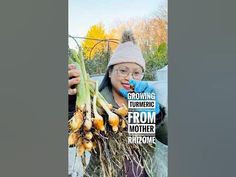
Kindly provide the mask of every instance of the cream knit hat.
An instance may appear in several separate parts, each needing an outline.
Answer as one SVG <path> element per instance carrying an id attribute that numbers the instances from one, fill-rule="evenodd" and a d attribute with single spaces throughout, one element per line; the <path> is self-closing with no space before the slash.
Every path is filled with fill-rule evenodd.
<path id="1" fill-rule="evenodd" d="M 135 41 L 133 35 L 131 31 L 124 31 L 122 35 L 122 40 L 121 42 L 111 57 L 111 58 L 108 64 L 107 68 L 112 65 L 128 62 L 135 63 L 139 65 L 145 70 L 145 61 L 142 54 L 141 50 L 135 45 Z"/>

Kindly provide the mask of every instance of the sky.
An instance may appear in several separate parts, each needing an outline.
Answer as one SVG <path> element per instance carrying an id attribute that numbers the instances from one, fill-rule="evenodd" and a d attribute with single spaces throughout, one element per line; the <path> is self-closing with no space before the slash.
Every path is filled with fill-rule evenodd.
<path id="1" fill-rule="evenodd" d="M 68 26 L 68 31 L 70 35 L 75 36 L 79 36 L 84 37 L 87 33 L 88 29 L 93 25 L 102 22 L 106 30 L 109 30 L 114 24 L 115 21 L 126 21 L 132 18 L 144 18 L 149 16 L 159 9 L 167 7 L 167 0 L 69 0 L 68 13 L 69 11 L 68 18 L 69 23 Z"/>

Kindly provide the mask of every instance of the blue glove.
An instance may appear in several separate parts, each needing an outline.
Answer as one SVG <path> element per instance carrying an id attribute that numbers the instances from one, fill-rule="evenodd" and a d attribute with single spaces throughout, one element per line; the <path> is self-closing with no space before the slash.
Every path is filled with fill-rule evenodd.
<path id="1" fill-rule="evenodd" d="M 155 89 L 151 86 L 147 83 L 149 82 L 144 81 L 130 80 L 129 83 L 131 85 L 134 87 L 134 92 L 137 93 L 152 93 L 154 92 L 155 94 Z M 127 99 L 127 94 L 128 96 L 129 91 L 123 88 L 122 87 L 119 91 L 122 95 L 123 96 Z"/>
<path id="2" fill-rule="evenodd" d="M 149 82 L 144 81 L 130 80 L 129 82 L 134 88 L 134 92 L 137 93 L 155 93 L 156 95 L 156 106 L 155 111 L 157 115 L 160 111 L 160 108 L 159 107 L 157 93 L 155 91 L 154 87 L 151 86 L 147 83 Z M 124 96 L 127 100 L 127 96 L 129 92 L 129 91 L 123 88 L 122 87 L 119 91 L 123 97 Z"/>

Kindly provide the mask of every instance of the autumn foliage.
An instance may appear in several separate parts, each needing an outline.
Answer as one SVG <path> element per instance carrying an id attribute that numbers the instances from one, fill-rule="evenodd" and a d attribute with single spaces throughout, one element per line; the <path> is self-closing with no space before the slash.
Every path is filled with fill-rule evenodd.
<path id="1" fill-rule="evenodd" d="M 127 21 L 116 21 L 110 29 L 106 31 L 104 25 L 100 23 L 95 25 L 91 26 L 87 33 L 86 38 L 82 43 L 82 47 L 84 56 L 87 60 L 86 65 L 89 67 L 88 72 L 91 74 L 100 74 L 106 72 L 106 66 L 109 60 L 110 56 L 117 46 L 117 42 L 112 41 L 108 42 L 110 38 L 120 40 L 121 35 L 124 30 L 130 29 L 133 33 L 137 44 L 141 49 L 144 55 L 145 61 L 146 59 L 147 71 L 150 73 L 146 73 L 146 79 L 152 80 L 154 75 L 155 70 L 164 66 L 167 64 L 167 59 L 168 23 L 167 19 L 166 14 L 159 16 L 161 15 L 154 14 L 152 17 L 140 19 L 131 19 Z M 98 39 L 100 40 L 92 40 L 89 38 Z M 96 67 L 99 65 L 101 67 Z"/>
<path id="2" fill-rule="evenodd" d="M 86 59 L 93 59 L 96 54 L 104 51 L 106 47 L 106 44 L 104 42 L 98 43 L 100 41 L 96 40 L 85 39 L 82 43 L 83 52 Z M 104 27 L 101 23 L 96 25 L 91 26 L 91 27 L 87 33 L 86 38 L 101 39 L 106 39 L 106 36 Z"/>

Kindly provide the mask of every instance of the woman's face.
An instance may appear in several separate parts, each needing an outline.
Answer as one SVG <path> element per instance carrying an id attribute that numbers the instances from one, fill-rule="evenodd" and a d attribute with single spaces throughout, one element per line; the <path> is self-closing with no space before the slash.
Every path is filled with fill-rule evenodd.
<path id="1" fill-rule="evenodd" d="M 127 90 L 130 90 L 130 87 L 129 80 L 133 79 L 136 80 L 141 80 L 143 77 L 143 72 L 142 67 L 135 63 L 120 63 L 122 64 L 117 64 L 113 67 L 112 71 L 109 71 L 109 78 L 110 76 L 112 86 L 115 91 L 119 93 L 119 89 L 123 88 Z"/>

